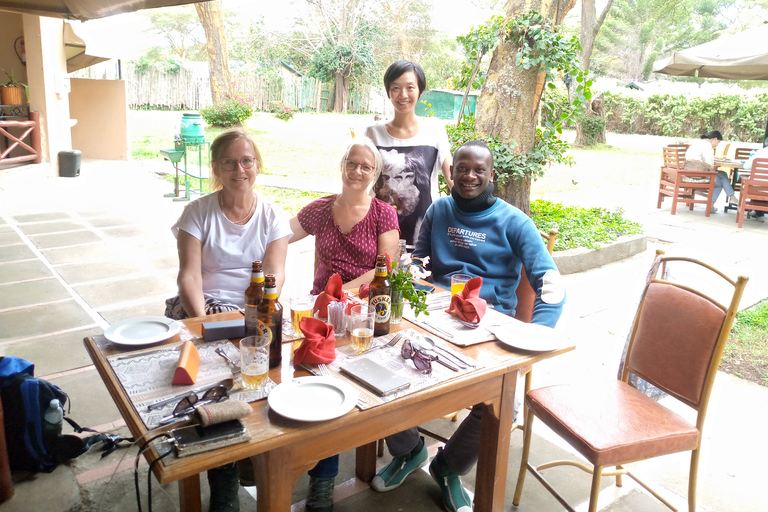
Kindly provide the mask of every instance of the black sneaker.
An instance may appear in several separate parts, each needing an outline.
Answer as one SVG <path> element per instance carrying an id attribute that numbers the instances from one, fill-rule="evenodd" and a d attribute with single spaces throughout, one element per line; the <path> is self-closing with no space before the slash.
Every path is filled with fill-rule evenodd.
<path id="1" fill-rule="evenodd" d="M 231 463 L 212 469 L 207 472 L 207 476 L 210 488 L 210 497 L 209 512 L 239 512 L 240 510 L 238 493 L 239 489 L 239 484 L 238 467 L 236 463 Z"/>
<path id="2" fill-rule="evenodd" d="M 310 483 L 307 497 L 305 507 L 306 512 L 332 512 L 334 507 L 333 497 L 334 483 L 334 478 L 322 478 L 310 477 Z"/>

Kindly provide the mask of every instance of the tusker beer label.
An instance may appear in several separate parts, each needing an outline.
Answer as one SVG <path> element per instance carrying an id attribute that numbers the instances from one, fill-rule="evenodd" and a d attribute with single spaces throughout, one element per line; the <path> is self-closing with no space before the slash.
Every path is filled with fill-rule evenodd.
<path id="1" fill-rule="evenodd" d="M 372 298 L 369 303 L 375 307 L 375 323 L 383 323 L 388 321 L 390 317 L 391 303 L 391 297 L 388 295 L 379 295 Z"/>

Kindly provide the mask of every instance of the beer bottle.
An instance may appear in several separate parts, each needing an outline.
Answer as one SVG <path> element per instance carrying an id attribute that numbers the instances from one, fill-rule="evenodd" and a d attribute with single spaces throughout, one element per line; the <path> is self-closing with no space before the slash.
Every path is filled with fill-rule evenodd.
<path id="1" fill-rule="evenodd" d="M 374 336 L 382 336 L 389 333 L 390 325 L 391 291 L 391 286 L 388 275 L 385 255 L 377 255 L 374 279 L 371 281 L 369 290 L 369 304 L 375 306 L 375 315 Z"/>
<path id="2" fill-rule="evenodd" d="M 258 318 L 256 309 L 263 296 L 264 288 L 264 276 L 261 261 L 253 261 L 252 267 L 252 271 L 250 284 L 245 293 L 244 307 L 245 311 L 245 316 L 246 336 L 259 335 L 258 331 L 257 320 Z"/>
<path id="3" fill-rule="evenodd" d="M 265 276 L 263 297 L 257 307 L 257 318 L 270 328 L 272 336 L 270 347 L 269 365 L 271 369 L 280 365 L 282 358 L 281 354 L 282 336 L 282 318 L 283 308 L 277 299 L 276 279 L 274 275 L 270 274 Z"/>

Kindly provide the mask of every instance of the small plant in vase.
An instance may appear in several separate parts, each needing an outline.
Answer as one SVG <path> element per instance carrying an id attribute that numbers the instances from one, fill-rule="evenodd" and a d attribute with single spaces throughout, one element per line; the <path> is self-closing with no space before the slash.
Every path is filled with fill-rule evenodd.
<path id="1" fill-rule="evenodd" d="M 427 299 L 428 293 L 422 290 L 420 291 L 415 289 L 412 279 L 417 278 L 426 278 L 430 273 L 422 271 L 419 267 L 412 266 L 410 257 L 405 255 L 401 262 L 395 262 L 389 275 L 389 279 L 391 287 L 391 312 L 390 323 L 397 324 L 402 320 L 405 301 L 409 303 L 416 317 L 422 313 L 429 315 L 427 311 Z M 418 258 L 414 258 L 425 264 L 428 263 Z"/>
<path id="2" fill-rule="evenodd" d="M 8 79 L 7 82 L 0 83 L 0 104 L 7 105 L 23 105 L 24 101 L 22 95 L 22 88 L 25 92 L 24 98 L 28 98 L 28 86 L 20 82 L 15 79 L 13 69 L 9 73 L 3 69 Z"/>

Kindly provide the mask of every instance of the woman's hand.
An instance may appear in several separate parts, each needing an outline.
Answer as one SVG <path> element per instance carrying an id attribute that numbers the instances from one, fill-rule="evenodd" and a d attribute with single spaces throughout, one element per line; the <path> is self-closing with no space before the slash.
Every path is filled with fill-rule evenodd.
<path id="1" fill-rule="evenodd" d="M 265 275 L 270 274 L 275 275 L 277 292 L 279 298 L 285 279 L 285 263 L 287 255 L 287 250 L 289 242 L 289 236 L 284 237 L 270 242 L 267 246 L 263 258 L 262 265 Z"/>
<path id="2" fill-rule="evenodd" d="M 177 279 L 178 291 L 182 306 L 189 317 L 205 316 L 205 302 L 202 285 L 202 242 L 184 230 L 179 230 L 177 240 L 177 247 L 179 258 L 179 271 Z"/>
<path id="3" fill-rule="evenodd" d="M 391 230 L 379 235 L 377 241 L 377 254 L 388 254 L 393 261 L 394 261 L 399 250 L 399 236 L 400 234 L 398 230 Z M 363 284 L 368 284 L 373 280 L 375 269 L 372 269 L 353 280 L 344 284 L 344 288 L 358 287 Z"/>

